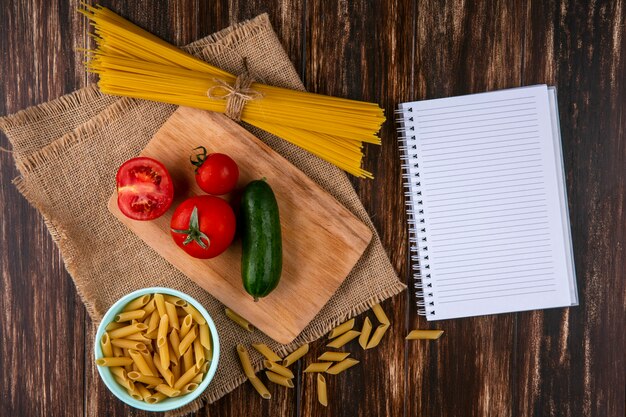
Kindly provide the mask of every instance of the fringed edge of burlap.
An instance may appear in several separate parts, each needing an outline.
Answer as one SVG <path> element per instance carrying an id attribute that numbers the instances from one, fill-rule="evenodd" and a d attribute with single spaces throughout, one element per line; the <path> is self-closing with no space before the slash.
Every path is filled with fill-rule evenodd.
<path id="1" fill-rule="evenodd" d="M 44 165 L 51 160 L 60 158 L 72 146 L 79 143 L 82 137 L 93 134 L 102 129 L 106 122 L 123 114 L 135 100 L 130 98 L 121 98 L 107 107 L 95 116 L 54 141 L 35 152 L 22 158 L 14 160 L 18 169 L 22 174 L 26 175 L 32 172 L 39 166 Z M 93 93 L 90 91 L 86 91 L 84 96 L 79 97 L 80 100 Z"/>

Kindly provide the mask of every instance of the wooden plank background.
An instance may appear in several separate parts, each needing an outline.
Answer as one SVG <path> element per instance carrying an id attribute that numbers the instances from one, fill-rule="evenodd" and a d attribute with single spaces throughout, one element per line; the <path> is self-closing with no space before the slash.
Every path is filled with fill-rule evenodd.
<path id="1" fill-rule="evenodd" d="M 200 411 L 196 415 L 227 416 L 257 415 L 310 416 L 624 416 L 626 412 L 626 286 L 624 256 L 626 185 L 626 68 L 625 13 L 623 1 L 465 1 L 409 0 L 365 1 L 297 0 L 135 1 L 108 0 L 100 2 L 170 42 L 180 45 L 265 11 L 309 91 L 380 102 L 390 117 L 397 102 L 543 83 L 557 86 L 580 301 L 580 307 L 439 322 L 446 334 L 438 343 L 404 342 L 407 329 L 435 327 L 417 316 L 411 291 L 384 303 L 394 325 L 379 349 L 365 352 L 352 348 L 362 364 L 330 381 L 328 410 L 316 403 L 312 378 L 298 376 L 296 389 L 289 391 L 273 386 L 271 402 L 261 401 L 248 384 Z M 9 182 L 17 175 L 10 153 L 0 152 L 0 281 L 0 416 L 148 415 L 128 408 L 112 397 L 97 377 L 91 352 L 94 327 L 84 309 L 43 222 Z M 76 48 L 86 44 L 86 21 L 75 13 L 78 1 L 19 0 L 0 6 L 0 114 L 4 115 L 57 97 L 89 83 Z M 353 181 L 400 276 L 408 282 L 407 239 L 396 137 L 391 119 L 382 130 L 383 147 L 367 149 L 366 165 L 377 177 L 372 181 Z M 321 352 L 323 342 L 313 344 L 312 351 Z M 0 135 L 0 146 L 9 147 L 6 138 Z"/>

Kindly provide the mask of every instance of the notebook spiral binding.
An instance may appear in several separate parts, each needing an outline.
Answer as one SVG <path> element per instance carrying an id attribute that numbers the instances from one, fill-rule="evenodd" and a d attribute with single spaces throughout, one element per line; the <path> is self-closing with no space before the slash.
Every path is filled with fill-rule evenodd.
<path id="1" fill-rule="evenodd" d="M 435 315 L 435 305 L 432 280 L 430 270 L 430 262 L 428 249 L 426 216 L 422 196 L 422 187 L 420 173 L 420 160 L 415 132 L 413 107 L 406 109 L 401 109 L 396 111 L 398 127 L 398 139 L 402 162 L 402 175 L 404 179 L 404 192 L 407 216 L 409 239 L 410 262 L 411 270 L 416 272 L 413 275 L 415 292 L 417 300 L 418 314 L 423 316 L 430 315 Z"/>

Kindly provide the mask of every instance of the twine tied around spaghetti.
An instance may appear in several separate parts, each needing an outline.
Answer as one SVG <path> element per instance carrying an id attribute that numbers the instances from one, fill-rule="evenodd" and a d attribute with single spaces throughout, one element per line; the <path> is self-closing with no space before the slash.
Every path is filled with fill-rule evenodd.
<path id="1" fill-rule="evenodd" d="M 222 79 L 216 78 L 212 78 L 217 83 L 206 91 L 207 96 L 212 99 L 223 100 L 227 100 L 225 111 L 224 115 L 237 122 L 241 121 L 241 116 L 245 106 L 248 101 L 259 99 L 263 97 L 262 93 L 250 88 L 251 84 L 255 82 L 254 78 L 249 73 L 246 58 L 243 60 L 244 70 L 236 79 L 234 84 L 230 84 Z M 226 93 L 217 92 L 217 90 L 225 90 Z"/>

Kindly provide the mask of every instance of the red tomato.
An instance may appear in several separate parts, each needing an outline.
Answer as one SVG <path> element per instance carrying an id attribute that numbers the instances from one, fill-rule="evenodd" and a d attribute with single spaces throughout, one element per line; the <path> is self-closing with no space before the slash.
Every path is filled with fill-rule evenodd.
<path id="1" fill-rule="evenodd" d="M 171 222 L 171 234 L 177 245 L 190 255 L 196 258 L 206 259 L 215 257 L 225 251 L 232 242 L 235 234 L 236 222 L 234 212 L 228 203 L 217 197 L 204 195 L 189 198 L 179 205 L 174 212 Z"/>
<path id="2" fill-rule="evenodd" d="M 138 157 L 126 161 L 118 170 L 116 177 L 119 210 L 126 216 L 135 220 L 151 220 L 163 215 L 169 208 L 173 200 L 174 191 L 172 179 L 164 165 L 158 161 L 147 157 Z"/>
<path id="3" fill-rule="evenodd" d="M 201 149 L 202 153 L 198 154 L 195 161 L 192 160 L 192 164 L 196 166 L 196 181 L 200 188 L 208 194 L 221 195 L 231 192 L 236 186 L 239 176 L 239 170 L 235 161 L 225 154 L 217 153 L 207 154 L 206 148 L 201 146 L 194 149 Z"/>

